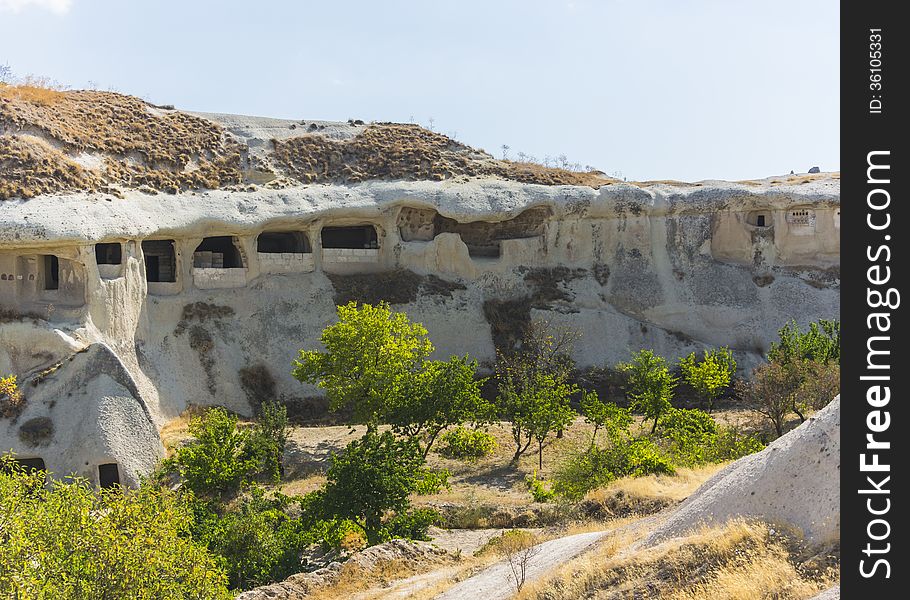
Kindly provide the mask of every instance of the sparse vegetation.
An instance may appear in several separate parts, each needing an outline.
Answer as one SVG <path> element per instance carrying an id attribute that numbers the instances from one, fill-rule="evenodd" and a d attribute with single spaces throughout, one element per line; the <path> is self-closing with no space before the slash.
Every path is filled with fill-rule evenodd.
<path id="1" fill-rule="evenodd" d="M 241 182 L 240 147 L 212 122 L 177 111 L 158 111 L 141 99 L 111 92 L 63 90 L 46 79 L 30 78 L 11 85 L 0 85 L 0 126 L 10 131 L 30 131 L 36 135 L 3 134 L 0 141 L 0 199 L 76 190 L 94 190 L 107 183 L 136 188 L 143 186 L 171 193 L 190 188 L 213 188 Z M 107 157 L 101 167 L 91 170 L 82 168 L 64 153 L 93 152 Z M 50 143 L 60 147 L 60 151 L 52 148 Z"/>
<path id="2" fill-rule="evenodd" d="M 9 375 L 5 377 L 0 377 L 0 417 L 7 418 L 13 418 L 19 415 L 24 408 L 25 399 L 18 385 L 16 375 Z"/>
<path id="3" fill-rule="evenodd" d="M 464 145 L 444 135 L 410 124 L 379 123 L 369 125 L 350 140 L 336 140 L 316 134 L 306 135 L 285 140 L 273 140 L 276 158 L 289 175 L 305 183 L 323 183 L 328 182 L 351 183 L 372 179 L 443 180 L 458 177 L 496 177 L 530 183 L 549 185 L 579 185 L 597 188 L 611 181 L 598 171 L 578 172 L 562 168 L 547 167 L 529 162 L 514 162 L 507 160 L 498 160 L 487 154 Z"/>

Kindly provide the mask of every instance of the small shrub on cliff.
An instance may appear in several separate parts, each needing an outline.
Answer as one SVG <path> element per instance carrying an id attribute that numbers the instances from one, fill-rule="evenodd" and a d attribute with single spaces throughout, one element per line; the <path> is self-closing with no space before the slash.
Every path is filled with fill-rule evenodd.
<path id="1" fill-rule="evenodd" d="M 24 407 L 24 397 L 19 389 L 15 375 L 10 375 L 6 377 L 0 377 L 0 417 L 7 418 L 12 418 L 18 416 L 22 411 Z"/>

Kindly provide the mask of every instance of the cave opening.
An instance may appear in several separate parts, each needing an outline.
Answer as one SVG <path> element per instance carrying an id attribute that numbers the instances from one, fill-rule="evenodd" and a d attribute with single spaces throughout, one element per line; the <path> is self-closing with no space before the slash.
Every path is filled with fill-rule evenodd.
<path id="1" fill-rule="evenodd" d="M 242 256 L 232 237 L 228 236 L 206 237 L 194 251 L 194 268 L 244 268 Z"/>
<path id="2" fill-rule="evenodd" d="M 375 227 L 371 225 L 364 226 L 334 227 L 324 227 L 321 233 L 322 247 L 326 249 L 378 249 L 378 235 Z"/>
<path id="3" fill-rule="evenodd" d="M 283 231 L 279 232 L 262 232 L 257 239 L 257 251 L 260 253 L 285 253 L 300 254 L 311 253 L 312 251 L 308 238 L 305 233 L 294 231 Z"/>

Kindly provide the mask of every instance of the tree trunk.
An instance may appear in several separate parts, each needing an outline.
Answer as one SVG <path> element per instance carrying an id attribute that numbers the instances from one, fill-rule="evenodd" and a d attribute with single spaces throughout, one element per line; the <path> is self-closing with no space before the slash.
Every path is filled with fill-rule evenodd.
<path id="1" fill-rule="evenodd" d="M 367 542 L 370 547 L 381 542 L 380 536 L 379 535 L 381 527 L 381 520 L 380 516 L 370 515 L 365 518 L 364 532 L 367 538 Z"/>
<path id="2" fill-rule="evenodd" d="M 658 416 L 656 417 L 655 417 L 653 425 L 651 431 L 651 435 L 654 435 L 655 431 L 656 432 L 659 416 Z"/>
<path id="3" fill-rule="evenodd" d="M 539 474 L 542 470 L 542 462 L 543 444 L 542 440 L 538 440 L 539 448 L 539 459 L 538 472 Z"/>

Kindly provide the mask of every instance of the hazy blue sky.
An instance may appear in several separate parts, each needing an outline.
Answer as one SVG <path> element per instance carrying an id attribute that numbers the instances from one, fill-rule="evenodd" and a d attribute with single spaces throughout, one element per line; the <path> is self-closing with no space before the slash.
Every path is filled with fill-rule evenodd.
<path id="1" fill-rule="evenodd" d="M 468 143 L 500 155 L 502 144 L 539 158 L 566 154 L 569 160 L 635 179 L 738 179 L 804 171 L 817 164 L 823 170 L 839 170 L 839 8 L 837 2 L 813 0 L 424 1 L 260 1 L 0 0 L 0 64 L 8 63 L 15 73 L 45 75 L 72 87 L 111 88 L 184 109 L 306 119 L 416 121 Z"/>

